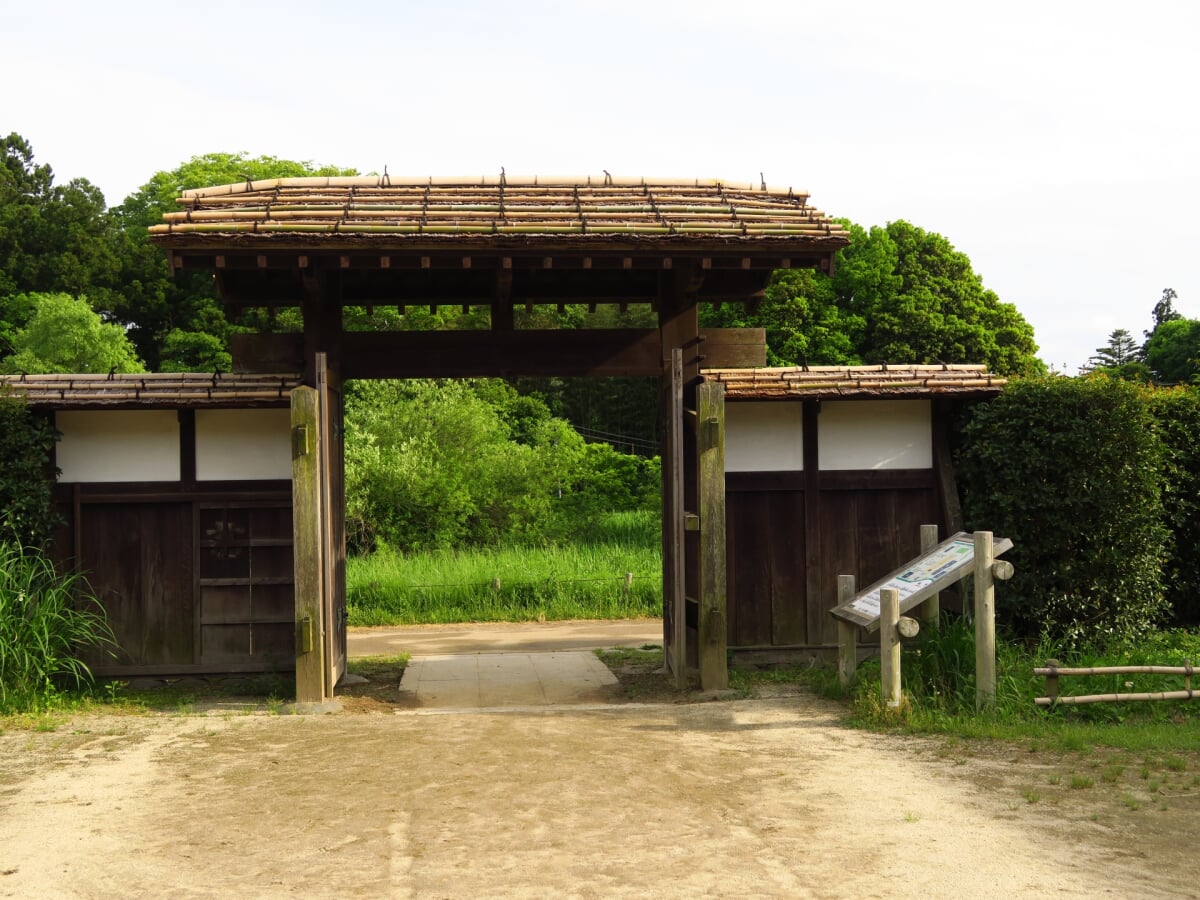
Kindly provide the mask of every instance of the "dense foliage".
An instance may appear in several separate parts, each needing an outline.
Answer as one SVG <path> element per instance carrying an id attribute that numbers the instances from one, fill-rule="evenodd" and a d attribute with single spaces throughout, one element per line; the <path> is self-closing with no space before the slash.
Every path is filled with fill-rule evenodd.
<path id="1" fill-rule="evenodd" d="M 991 403 L 977 406 L 964 429 L 959 473 L 968 524 L 1011 537 L 1015 545 L 1009 556 L 1018 574 L 1006 584 L 998 615 L 1019 632 L 1035 635 L 1043 629 L 1069 643 L 1135 638 L 1162 621 L 1167 610 L 1161 573 L 1168 536 L 1161 502 L 1163 448 L 1142 389 L 1126 382 L 1100 375 L 1081 378 L 1036 378 L 1016 382 Z"/>
<path id="2" fill-rule="evenodd" d="M 57 522 L 52 501 L 50 459 L 57 435 L 45 418 L 29 411 L 24 402 L 0 389 L 0 541 L 14 542 L 17 546 L 42 547 L 50 540 Z"/>
<path id="3" fill-rule="evenodd" d="M 849 223 L 851 244 L 837 254 L 836 274 L 832 278 L 815 271 L 777 271 L 756 314 L 734 305 L 702 313 L 704 325 L 727 327 L 764 327 L 768 332 L 768 365 L 908 363 L 985 363 L 1000 374 L 1031 374 L 1045 370 L 1037 357 L 1032 327 L 1011 304 L 1001 302 L 995 293 L 985 288 L 966 255 L 954 248 L 946 238 L 901 220 L 867 230 Z"/>
<path id="4" fill-rule="evenodd" d="M 621 454 L 604 444 L 587 444 L 565 421 L 552 417 L 543 402 L 521 394 L 500 380 L 442 381 L 427 380 L 352 383 L 346 402 L 346 458 L 347 524 L 351 545 L 360 550 L 382 545 L 405 550 L 507 542 L 535 543 L 567 537 L 586 527 L 589 517 L 601 511 L 638 508 L 655 503 L 658 479 L 657 462 Z"/>
<path id="5" fill-rule="evenodd" d="M 1163 447 L 1162 468 L 1162 503 L 1165 524 L 1170 534 L 1163 574 L 1164 587 L 1177 624 L 1200 625 L 1200 390 L 1176 388 L 1149 392 L 1147 396 Z"/>
<path id="6" fill-rule="evenodd" d="M 17 302 L 28 303 L 32 311 L 25 325 L 11 336 L 12 354 L 3 359 L 3 369 L 10 373 L 76 373 L 141 372 L 145 370 L 123 328 L 116 324 L 104 322 L 83 297 L 77 298 L 61 293 L 24 295 L 15 298 Z"/>

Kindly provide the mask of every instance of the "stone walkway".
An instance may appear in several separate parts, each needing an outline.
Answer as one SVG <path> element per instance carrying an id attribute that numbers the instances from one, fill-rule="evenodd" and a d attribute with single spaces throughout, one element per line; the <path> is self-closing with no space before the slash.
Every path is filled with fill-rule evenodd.
<path id="1" fill-rule="evenodd" d="M 580 704 L 606 702 L 615 692 L 617 680 L 595 654 L 594 649 L 661 644 L 662 628 L 661 620 L 642 620 L 535 623 L 475 623 L 458 625 L 352 629 L 347 639 L 350 657 L 412 653 L 399 689 L 411 699 L 414 706 L 436 709 L 481 709 Z"/>

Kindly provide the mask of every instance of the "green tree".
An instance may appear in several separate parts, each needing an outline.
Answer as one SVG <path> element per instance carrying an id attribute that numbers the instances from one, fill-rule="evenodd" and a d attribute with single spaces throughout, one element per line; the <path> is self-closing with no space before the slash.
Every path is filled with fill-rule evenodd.
<path id="1" fill-rule="evenodd" d="M 955 363 L 982 362 L 1000 374 L 1034 374 L 1045 370 L 1037 357 L 1033 329 L 1012 304 L 1001 302 L 995 293 L 984 287 L 966 255 L 955 249 L 946 238 L 903 221 L 895 221 L 882 228 L 874 227 L 867 231 L 851 225 L 852 244 L 841 252 L 834 283 L 842 305 L 867 324 L 858 351 L 865 362 Z"/>
<path id="2" fill-rule="evenodd" d="M 724 304 L 719 310 L 707 306 L 701 309 L 701 324 L 706 327 L 762 327 L 767 331 L 767 366 L 780 366 L 800 364 L 862 364 L 859 348 L 867 325 L 863 318 L 841 304 L 833 282 L 821 273 L 806 268 L 775 271 L 756 313 L 749 314 L 742 304 Z"/>
<path id="3" fill-rule="evenodd" d="M 33 295 L 35 310 L 25 327 L 16 332 L 12 340 L 14 352 L 3 361 L 8 372 L 46 373 L 82 373 L 135 372 L 145 371 L 123 329 L 118 325 L 104 322 L 84 298 L 73 298 L 65 293 Z"/>
<path id="4" fill-rule="evenodd" d="M 1180 318 L 1174 318 L 1164 321 L 1155 328 L 1145 345 L 1145 361 L 1151 370 L 1157 383 L 1166 385 L 1191 383 L 1200 371 L 1200 320 Z"/>
<path id="5" fill-rule="evenodd" d="M 1116 329 L 1110 334 L 1107 346 L 1097 348 L 1095 354 L 1088 360 L 1087 371 L 1103 371 L 1110 375 L 1124 380 L 1148 383 L 1151 379 L 1150 367 L 1143 361 L 1143 350 L 1136 342 L 1127 329 Z"/>
<path id="6" fill-rule="evenodd" d="M 0 141 L 0 354 L 9 350 L 4 344 L 32 311 L 11 301 L 15 295 L 42 292 L 88 293 L 99 305 L 113 297 L 119 282 L 120 263 L 113 242 L 114 229 L 100 191 L 84 179 L 75 179 L 64 185 L 56 185 L 50 166 L 35 164 L 32 145 L 14 132 Z"/>
<path id="7" fill-rule="evenodd" d="M 1166 288 L 1163 292 L 1161 298 L 1155 305 L 1152 311 L 1153 328 L 1143 333 L 1148 340 L 1163 323 L 1183 318 L 1174 308 L 1174 301 L 1178 295 L 1174 289 Z"/>
<path id="8" fill-rule="evenodd" d="M 1001 302 L 995 293 L 984 287 L 966 255 L 956 250 L 945 238 L 902 221 L 868 229 L 846 222 L 851 243 L 837 254 L 835 277 L 806 269 L 776 272 L 757 311 L 750 314 L 737 304 L 702 310 L 702 325 L 766 328 L 769 365 L 889 363 L 984 363 L 1000 374 L 1030 374 L 1045 371 L 1037 357 L 1032 328 L 1012 304 Z"/>
<path id="9" fill-rule="evenodd" d="M 124 323 L 138 352 L 154 369 L 165 363 L 170 368 L 197 365 L 197 349 L 209 345 L 203 338 L 188 335 L 207 335 L 216 339 L 227 352 L 229 335 L 236 328 L 229 322 L 217 296 L 211 273 L 186 271 L 172 277 L 163 251 L 149 242 L 147 227 L 159 223 L 164 212 L 178 210 L 177 198 L 184 190 L 215 185 L 289 177 L 355 175 L 356 170 L 240 153 L 211 153 L 197 156 L 169 171 L 161 171 L 111 211 L 118 228 L 116 253 L 122 262 L 120 278 L 124 290 L 109 303 L 95 305 L 108 316 Z M 177 332 L 169 352 L 164 345 L 168 336 Z"/>

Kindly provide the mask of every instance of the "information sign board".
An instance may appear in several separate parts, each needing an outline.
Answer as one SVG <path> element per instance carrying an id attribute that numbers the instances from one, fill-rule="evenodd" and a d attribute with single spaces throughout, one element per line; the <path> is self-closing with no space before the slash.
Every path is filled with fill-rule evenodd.
<path id="1" fill-rule="evenodd" d="M 880 610 L 880 591 L 885 588 L 893 588 L 899 592 L 901 614 L 911 610 L 930 596 L 950 586 L 973 572 L 974 554 L 974 538 L 969 532 L 959 532 L 856 595 L 853 599 L 831 610 L 834 616 L 864 627 L 870 632 L 878 629 Z M 995 538 L 993 548 L 993 556 L 998 556 L 1013 547 L 1009 538 Z"/>

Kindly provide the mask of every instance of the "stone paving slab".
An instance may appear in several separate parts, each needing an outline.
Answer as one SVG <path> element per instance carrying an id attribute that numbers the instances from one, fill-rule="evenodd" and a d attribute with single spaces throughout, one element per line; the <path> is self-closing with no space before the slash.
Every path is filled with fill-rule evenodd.
<path id="1" fill-rule="evenodd" d="M 490 708 L 494 707 L 566 705 L 602 701 L 613 695 L 617 680 L 606 666 L 590 650 L 540 653 L 445 654 L 414 657 L 406 668 L 399 688 L 416 706 L 443 708 Z"/>

